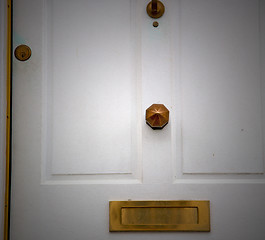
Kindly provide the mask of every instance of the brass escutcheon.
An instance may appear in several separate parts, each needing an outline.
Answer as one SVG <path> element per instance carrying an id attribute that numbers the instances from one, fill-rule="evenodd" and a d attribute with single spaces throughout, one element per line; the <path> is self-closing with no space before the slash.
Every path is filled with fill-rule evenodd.
<path id="1" fill-rule="evenodd" d="M 14 53 L 16 58 L 20 61 L 24 61 L 28 60 L 31 56 L 31 49 L 26 45 L 20 45 L 17 47 L 16 48 Z"/>

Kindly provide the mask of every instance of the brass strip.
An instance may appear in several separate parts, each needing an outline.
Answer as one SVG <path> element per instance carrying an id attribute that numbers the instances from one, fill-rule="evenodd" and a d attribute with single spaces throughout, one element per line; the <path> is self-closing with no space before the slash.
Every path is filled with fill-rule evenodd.
<path id="1" fill-rule="evenodd" d="M 205 231 L 205 232 L 210 231 L 210 212 L 209 201 L 111 201 L 109 204 L 110 209 L 109 210 L 109 232 L 122 231 L 198 231 L 196 232 Z"/>
<path id="2" fill-rule="evenodd" d="M 6 96 L 7 97 L 6 102 L 7 100 L 6 111 L 6 171 L 5 194 L 5 198 L 4 219 L 4 240 L 8 240 L 9 238 L 9 227 L 10 217 L 9 213 L 10 205 L 10 172 L 11 140 L 11 74 L 12 46 L 12 11 L 12 0 L 7 0 L 7 68 L 6 72 L 7 74 L 6 85 L 7 89 Z"/>
<path id="3" fill-rule="evenodd" d="M 186 208 L 180 207 L 131 207 L 121 208 L 121 223 L 124 225 L 162 225 L 169 224 L 173 225 L 178 224 L 198 224 L 198 209 L 195 207 Z"/>

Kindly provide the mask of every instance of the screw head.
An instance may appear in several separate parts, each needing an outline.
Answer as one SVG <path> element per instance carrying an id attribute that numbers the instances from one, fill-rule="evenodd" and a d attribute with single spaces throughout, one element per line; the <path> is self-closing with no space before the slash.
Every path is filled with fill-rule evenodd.
<path id="1" fill-rule="evenodd" d="M 153 26 L 156 27 L 160 26 L 159 25 L 159 24 L 156 20 L 154 23 L 153 21 Z"/>

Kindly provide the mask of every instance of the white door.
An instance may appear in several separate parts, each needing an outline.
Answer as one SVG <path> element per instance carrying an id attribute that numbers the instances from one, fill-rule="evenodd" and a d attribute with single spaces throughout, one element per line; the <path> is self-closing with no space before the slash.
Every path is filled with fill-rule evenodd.
<path id="1" fill-rule="evenodd" d="M 143 239 L 162 240 L 251 239 L 260 240 L 265 239 L 264 131 L 265 47 L 265 0 L 163 0 L 166 14 L 158 20 L 159 26 L 153 28 L 153 20 L 146 13 L 146 0 L 15 0 L 13 4 L 14 30 L 13 34 L 14 49 L 21 44 L 27 44 L 33 52 L 29 61 L 21 62 L 14 58 L 13 63 L 13 125 L 11 227 L 11 240 L 70 240 Z M 165 232 L 153 233 L 131 232 L 109 233 L 109 200 L 210 200 L 211 231 L 202 233 Z M 153 130 L 145 122 L 145 110 L 154 103 L 163 103 L 170 111 L 169 123 L 163 130 Z"/>

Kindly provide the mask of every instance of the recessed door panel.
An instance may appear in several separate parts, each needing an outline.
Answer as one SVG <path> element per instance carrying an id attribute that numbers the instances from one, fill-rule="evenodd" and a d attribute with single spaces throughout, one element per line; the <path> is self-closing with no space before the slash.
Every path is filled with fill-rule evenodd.
<path id="1" fill-rule="evenodd" d="M 182 112 L 183 160 L 183 173 L 263 173 L 262 119 L 261 108 L 262 101 L 261 80 L 263 66 L 260 59 L 262 37 L 260 29 L 262 14 L 259 1 L 193 1 L 181 1 L 181 71 L 180 75 L 182 90 Z"/>
<path id="2" fill-rule="evenodd" d="M 79 175 L 90 174 L 131 174 L 135 171 L 137 151 L 136 133 L 138 132 L 136 109 L 137 104 L 136 73 L 135 65 L 137 50 L 134 43 L 138 41 L 135 30 L 136 26 L 135 6 L 132 1 L 57 1 L 47 0 L 44 5 L 43 20 L 43 60 L 44 64 L 43 95 L 43 131 L 46 135 L 43 139 L 44 154 L 43 158 L 46 174 L 64 175 L 69 174 Z M 119 8 L 123 9 L 122 13 Z"/>

